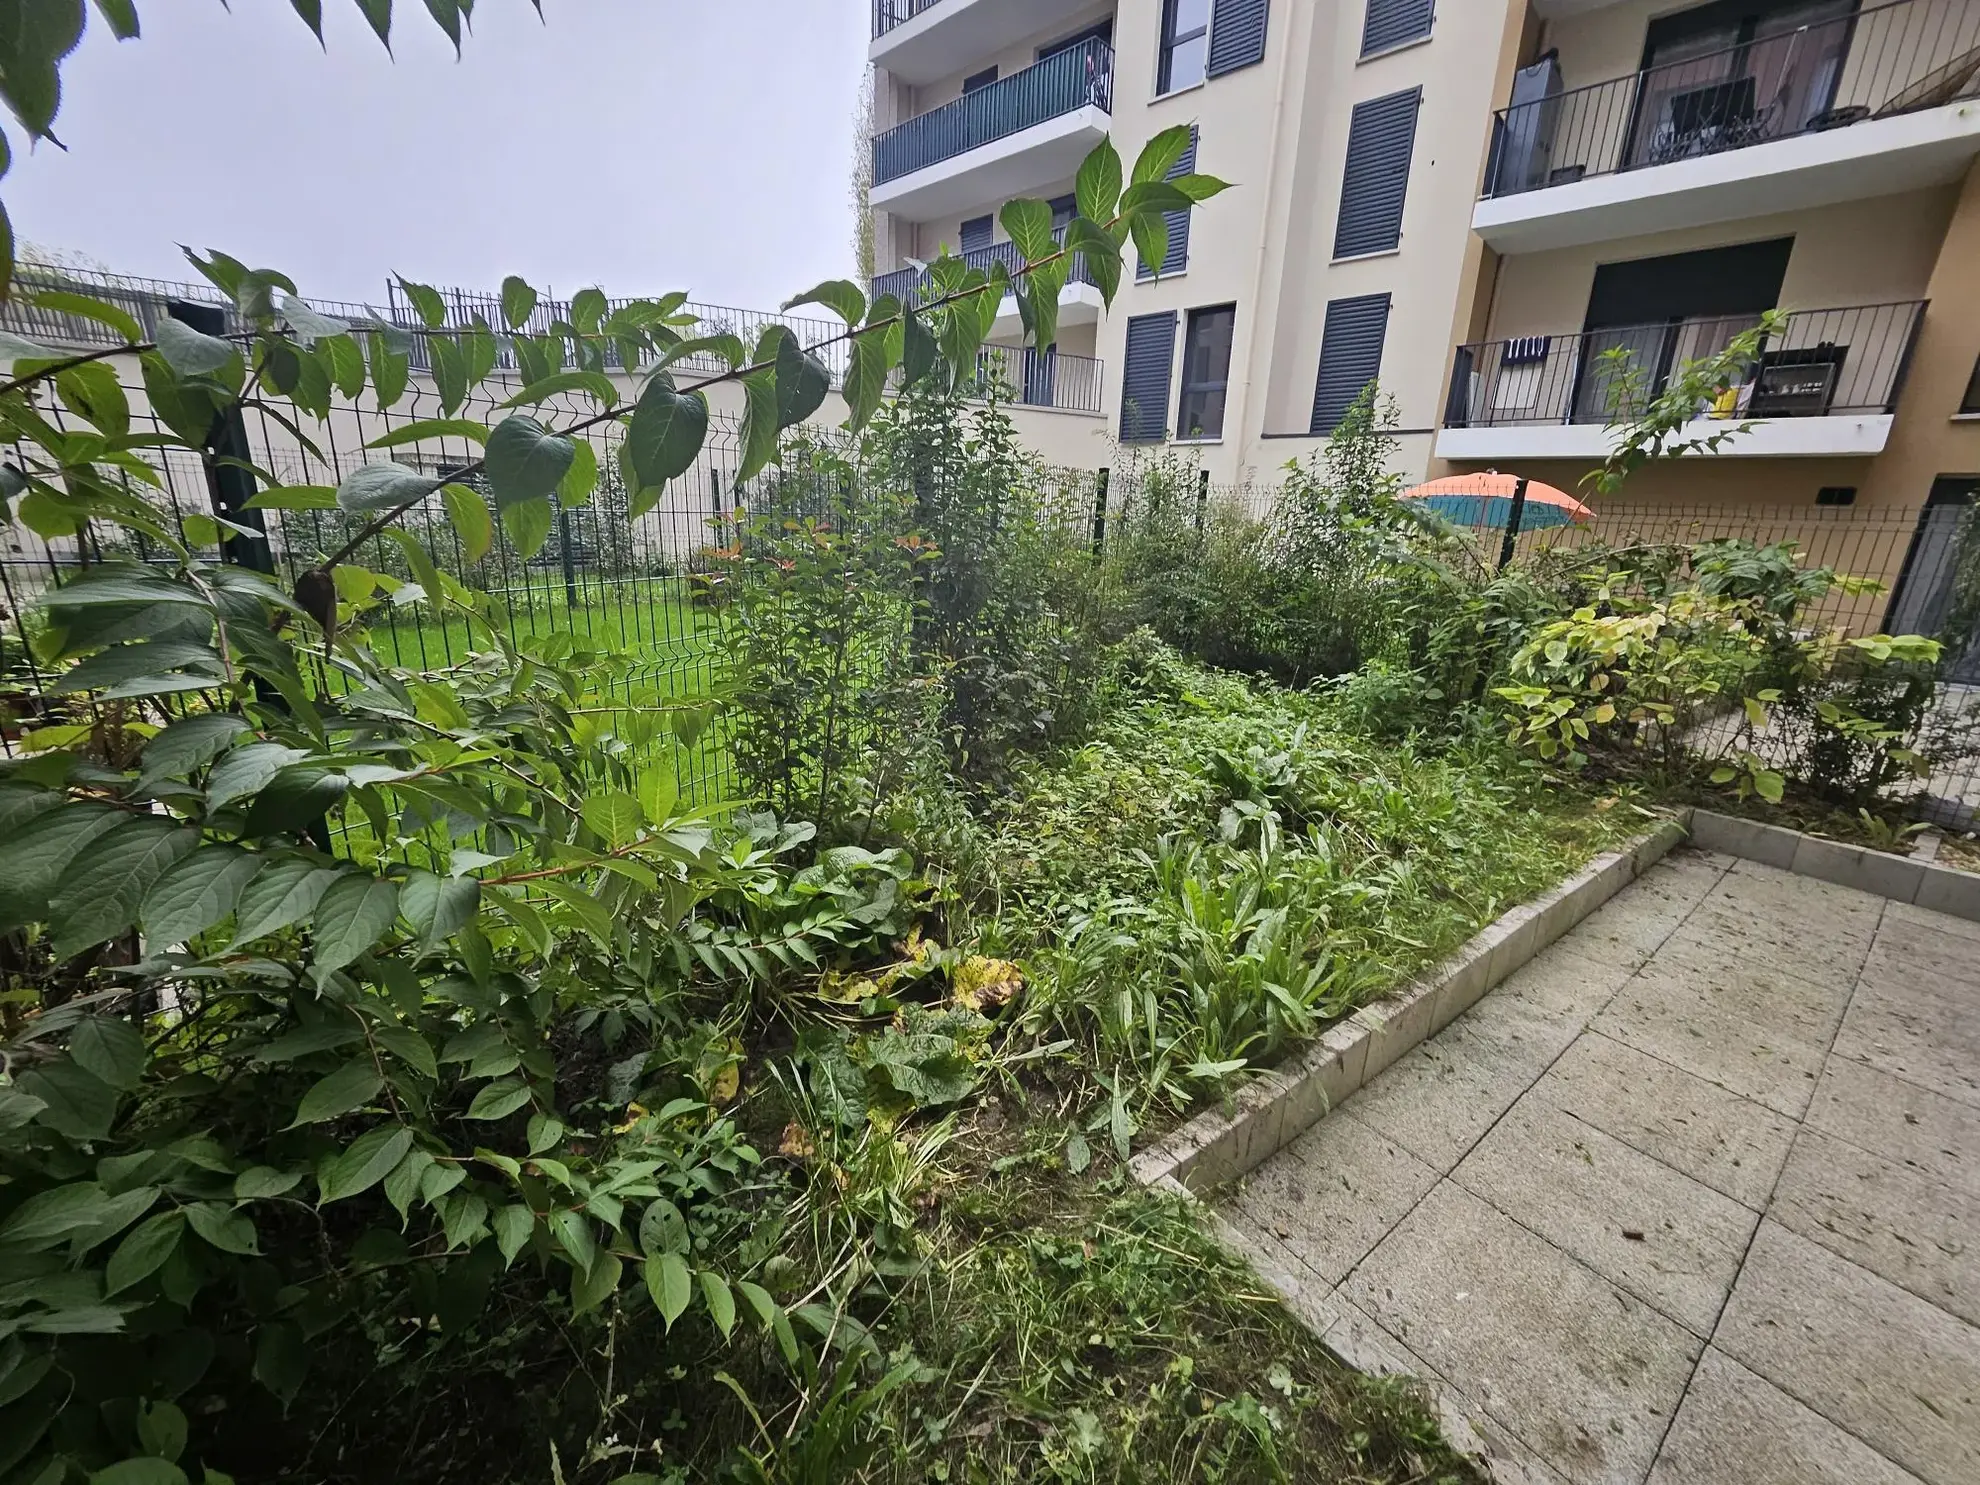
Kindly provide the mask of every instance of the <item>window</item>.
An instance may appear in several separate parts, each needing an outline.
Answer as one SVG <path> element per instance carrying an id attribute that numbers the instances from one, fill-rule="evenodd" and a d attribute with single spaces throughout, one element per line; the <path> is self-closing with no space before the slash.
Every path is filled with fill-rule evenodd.
<path id="1" fill-rule="evenodd" d="M 999 75 L 997 66 L 992 66 L 965 78 L 961 89 L 965 95 L 978 91 L 995 83 Z"/>
<path id="2" fill-rule="evenodd" d="M 1173 311 L 1129 318 L 1126 328 L 1126 346 L 1119 436 L 1122 442 L 1158 442 L 1164 439 L 1177 317 Z"/>
<path id="3" fill-rule="evenodd" d="M 1395 250 L 1399 243 L 1421 91 L 1419 87 L 1356 105 L 1351 121 L 1334 253 L 1337 259 Z"/>
<path id="4" fill-rule="evenodd" d="M 1163 214 L 1168 236 L 1166 250 L 1158 271 L 1162 275 L 1181 274 L 1187 268 L 1191 212 L 1176 211 Z M 1164 178 L 1171 180 L 1193 172 L 1196 166 L 1198 136 L 1196 128 L 1192 125 L 1189 143 Z M 1158 276 L 1156 267 L 1137 260 L 1137 279 L 1147 280 Z"/>
<path id="5" fill-rule="evenodd" d="M 1960 410 L 1962 414 L 1980 415 L 1980 360 L 1976 360 L 1974 371 L 1963 398 Z"/>
<path id="6" fill-rule="evenodd" d="M 1434 17 L 1435 0 L 1367 0 L 1361 55 L 1364 59 L 1431 35 Z"/>
<path id="7" fill-rule="evenodd" d="M 1857 497 L 1857 487 L 1845 486 L 1821 487 L 1817 493 L 1815 503 L 1819 506 L 1837 507 L 1854 505 Z"/>
<path id="8" fill-rule="evenodd" d="M 1331 301 L 1328 305 L 1310 431 L 1313 436 L 1330 435 L 1365 388 L 1379 376 L 1392 296 L 1384 294 Z"/>
<path id="9" fill-rule="evenodd" d="M 1216 0 L 1209 47 L 1207 73 L 1212 79 L 1261 62 L 1264 58 L 1269 5 L 1269 0 Z"/>
<path id="10" fill-rule="evenodd" d="M 1157 86 L 1158 96 L 1202 83 L 1207 76 L 1208 44 L 1211 0 L 1163 0 L 1163 23 Z"/>
<path id="11" fill-rule="evenodd" d="M 1048 205 L 1052 213 L 1052 228 L 1055 233 L 1065 230 L 1078 213 L 1076 195 L 1069 194 L 1049 200 Z"/>
<path id="12" fill-rule="evenodd" d="M 994 236 L 994 218 L 989 214 L 962 221 L 959 228 L 961 247 L 964 253 L 990 247 Z"/>
<path id="13" fill-rule="evenodd" d="M 1222 437 L 1234 333 L 1235 305 L 1227 305 L 1190 311 L 1182 361 L 1182 382 L 1176 438 L 1212 440 Z"/>

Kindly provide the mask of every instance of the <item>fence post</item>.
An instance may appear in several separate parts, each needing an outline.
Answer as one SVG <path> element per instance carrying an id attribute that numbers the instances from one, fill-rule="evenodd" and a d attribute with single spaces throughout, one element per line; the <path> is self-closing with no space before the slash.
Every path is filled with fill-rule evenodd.
<path id="1" fill-rule="evenodd" d="M 1528 478 L 1520 477 L 1517 481 L 1511 504 L 1507 527 L 1497 569 L 1502 572 L 1513 558 L 1525 507 L 1529 483 Z"/>
<path id="2" fill-rule="evenodd" d="M 1196 534 L 1201 535 L 1205 526 L 1206 514 L 1210 485 L 1210 473 L 1207 467 L 1199 470 L 1195 524 Z"/>
<path id="3" fill-rule="evenodd" d="M 718 548 L 725 546 L 724 536 L 721 485 L 719 470 L 711 465 L 709 472 L 710 493 L 713 534 L 711 545 Z"/>
<path id="4" fill-rule="evenodd" d="M 572 527 L 570 510 L 559 503 L 557 510 L 558 534 L 561 564 L 567 600 L 567 618 L 574 623 L 575 610 L 578 606 L 575 568 L 572 553 Z"/>
<path id="5" fill-rule="evenodd" d="M 239 404 L 232 404 L 219 414 L 204 441 L 204 463 L 211 507 L 216 518 L 245 529 L 253 535 L 222 529 L 221 554 L 223 561 L 271 575 L 276 571 L 263 513 L 247 504 L 256 492 L 246 426 Z M 167 306 L 168 315 L 201 333 L 219 338 L 227 334 L 226 311 L 217 306 L 172 300 Z"/>
<path id="6" fill-rule="evenodd" d="M 1103 467 L 1097 471 L 1092 533 L 1092 553 L 1096 562 L 1102 557 L 1105 540 L 1106 530 L 1110 468 Z"/>

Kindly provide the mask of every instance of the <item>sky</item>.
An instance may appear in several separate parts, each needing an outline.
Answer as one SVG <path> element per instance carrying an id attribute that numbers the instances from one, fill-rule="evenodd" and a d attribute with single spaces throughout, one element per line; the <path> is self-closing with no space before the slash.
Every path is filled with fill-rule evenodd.
<path id="1" fill-rule="evenodd" d="M 118 272 L 180 280 L 194 277 L 177 244 L 216 249 L 289 274 L 306 296 L 380 302 L 390 273 L 439 285 L 494 289 L 511 272 L 560 297 L 595 283 L 617 298 L 685 289 L 699 302 L 768 309 L 825 278 L 853 276 L 851 165 L 868 7 L 858 0 L 546 0 L 541 24 L 528 0 L 480 0 L 460 61 L 419 0 L 399 0 L 393 60 L 349 0 L 324 0 L 324 48 L 284 1 L 140 0 L 142 39 L 119 44 L 92 9 L 82 45 L 63 68 L 63 104 L 54 130 L 68 148 L 25 150 L 9 116 L 15 161 L 0 188 L 19 240 L 89 256 Z"/>

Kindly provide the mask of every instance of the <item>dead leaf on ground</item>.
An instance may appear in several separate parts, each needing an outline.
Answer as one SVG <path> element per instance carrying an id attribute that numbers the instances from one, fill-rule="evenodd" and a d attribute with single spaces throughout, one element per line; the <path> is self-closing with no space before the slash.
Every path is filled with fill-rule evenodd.
<path id="1" fill-rule="evenodd" d="M 975 1012 L 993 1010 L 1009 1003 L 1023 988 L 1023 976 L 1017 966 L 1009 961 L 971 955 L 952 975 L 952 999 L 957 1006 Z"/>
<path id="2" fill-rule="evenodd" d="M 784 1128 L 777 1152 L 784 1157 L 801 1160 L 811 1158 L 815 1153 L 815 1146 L 808 1132 L 797 1121 L 792 1121 Z"/>

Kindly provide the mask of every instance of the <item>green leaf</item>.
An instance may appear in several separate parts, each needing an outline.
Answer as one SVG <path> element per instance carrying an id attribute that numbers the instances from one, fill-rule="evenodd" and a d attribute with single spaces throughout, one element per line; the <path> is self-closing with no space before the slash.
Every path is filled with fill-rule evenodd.
<path id="1" fill-rule="evenodd" d="M 646 384 L 633 411 L 625 442 L 642 488 L 659 488 L 692 467 L 702 448 L 708 425 L 708 406 L 702 392 L 677 393 L 670 376 L 657 372 Z"/>
<path id="2" fill-rule="evenodd" d="M 0 1225 L 0 1247 L 32 1251 L 45 1248 L 88 1233 L 102 1222 L 108 1210 L 108 1200 L 101 1185 L 94 1182 L 70 1182 L 33 1195 L 19 1205 Z"/>
<path id="3" fill-rule="evenodd" d="M 512 1265 L 515 1258 L 530 1239 L 534 1225 L 534 1215 L 526 1205 L 509 1205 L 495 1211 L 491 1220 L 497 1243 L 506 1265 Z"/>
<path id="4" fill-rule="evenodd" d="M 410 303 L 429 329 L 443 329 L 447 322 L 447 310 L 444 298 L 438 291 L 428 285 L 410 282 L 399 275 L 397 282 Z M 385 8 L 389 17 L 389 4 Z"/>
<path id="5" fill-rule="evenodd" d="M 302 1098 L 291 1128 L 335 1119 L 363 1107 L 373 1099 L 383 1087 L 383 1081 L 370 1055 L 359 1055 L 336 1071 L 318 1080 Z"/>
<path id="6" fill-rule="evenodd" d="M 238 739 L 251 730 L 242 718 L 222 714 L 202 714 L 174 721 L 145 745 L 141 758 L 143 780 L 149 781 L 171 778 L 184 778 L 221 755 Z"/>
<path id="7" fill-rule="evenodd" d="M 587 1271 L 573 1270 L 572 1288 L 573 1314 L 582 1314 L 597 1307 L 618 1290 L 623 1274 L 623 1262 L 610 1251 L 600 1251 Z"/>
<path id="8" fill-rule="evenodd" d="M 345 874 L 325 892 L 312 921 L 313 963 L 319 977 L 353 962 L 380 940 L 396 920 L 399 889 L 395 882 L 359 873 Z"/>
<path id="9" fill-rule="evenodd" d="M 311 762 L 282 768 L 254 798 L 240 826 L 242 836 L 258 838 L 306 832 L 342 800 L 350 785 L 347 775 L 323 763 Z"/>
<path id="10" fill-rule="evenodd" d="M 41 1101 L 45 1107 L 37 1119 L 67 1138 L 86 1143 L 106 1137 L 114 1122 L 118 1103 L 116 1092 L 101 1080 L 70 1060 L 27 1069 L 17 1078 L 20 1091 Z"/>
<path id="11" fill-rule="evenodd" d="M 532 417 L 517 415 L 504 420 L 488 438 L 485 470 L 497 509 L 551 496 L 573 463 L 575 451 L 571 438 L 551 433 Z"/>
<path id="12" fill-rule="evenodd" d="M 243 888 L 237 908 L 233 946 L 240 947 L 271 935 L 307 918 L 341 874 L 336 868 L 320 866 L 303 859 L 280 860 L 262 870 Z"/>
<path id="13" fill-rule="evenodd" d="M 72 802 L 61 808 L 39 813 L 14 836 L 0 855 L 0 933 L 40 920 L 47 913 L 49 896 L 64 873 L 84 849 L 132 817 L 94 802 Z"/>
<path id="14" fill-rule="evenodd" d="M 184 1413 L 174 1404 L 168 1401 L 153 1402 L 139 1413 L 137 1427 L 140 1442 L 147 1455 L 156 1458 L 176 1461 L 184 1451 L 188 1436 L 188 1425 Z"/>
<path id="15" fill-rule="evenodd" d="M 1199 204 L 1231 188 L 1230 183 L 1205 174 L 1191 173 L 1173 177 L 1169 183 L 1191 202 Z"/>
<path id="16" fill-rule="evenodd" d="M 333 336 L 319 343 L 317 351 L 327 362 L 328 371 L 338 391 L 348 400 L 354 401 L 363 390 L 367 379 L 365 358 L 357 340 L 353 335 L 347 333 Z"/>
<path id="17" fill-rule="evenodd" d="M 738 464 L 734 478 L 740 483 L 751 479 L 777 457 L 780 420 L 778 379 L 774 371 L 767 369 L 745 374 L 741 380 L 745 403 L 739 434 Z"/>
<path id="18" fill-rule="evenodd" d="M 566 1209 L 552 1213 L 547 1220 L 552 1235 L 580 1272 L 589 1271 L 597 1253 L 595 1237 L 588 1218 L 582 1212 Z"/>
<path id="19" fill-rule="evenodd" d="M 914 385 L 929 373 L 938 358 L 939 348 L 923 316 L 913 312 L 907 312 L 902 322 L 902 381 L 904 385 Z"/>
<path id="20" fill-rule="evenodd" d="M 1187 211 L 1191 205 L 1190 199 L 1170 181 L 1154 181 L 1131 186 L 1123 196 L 1121 206 L 1122 213 L 1135 219 L 1153 213 L 1164 214 Z"/>
<path id="21" fill-rule="evenodd" d="M 1158 279 L 1167 254 L 1170 237 L 1167 220 L 1159 211 L 1134 216 L 1129 223 L 1142 270 Z"/>
<path id="22" fill-rule="evenodd" d="M 1131 186 L 1163 181 L 1181 159 L 1189 147 L 1194 131 L 1189 124 L 1178 124 L 1161 131 L 1147 141 L 1137 158 L 1130 179 Z M 1108 213 L 1086 212 L 1082 206 L 1082 213 L 1100 219 Z"/>
<path id="23" fill-rule="evenodd" d="M 374 332 L 367 338 L 372 382 L 377 405 L 380 410 L 390 409 L 402 399 L 409 384 L 411 358 L 392 349 L 390 342 L 383 333 Z"/>
<path id="24" fill-rule="evenodd" d="M 366 1131 L 332 1162 L 320 1179 L 319 1206 L 359 1194 L 381 1181 L 403 1160 L 413 1141 L 413 1130 L 400 1125 L 390 1124 Z"/>
<path id="25" fill-rule="evenodd" d="M 234 1184 L 234 1196 L 237 1201 L 249 1201 L 274 1198 L 286 1194 L 300 1184 L 302 1177 L 298 1172 L 278 1170 L 267 1166 L 255 1166 L 237 1175 Z"/>
<path id="26" fill-rule="evenodd" d="M 449 939 L 476 916 L 478 910 L 480 883 L 472 877 L 441 877 L 431 872 L 415 871 L 408 878 L 400 894 L 400 910 L 425 947 L 430 949 Z"/>
<path id="27" fill-rule="evenodd" d="M 823 282 L 812 289 L 785 302 L 782 309 L 787 312 L 805 304 L 818 304 L 830 309 L 854 329 L 859 326 L 866 311 L 866 297 L 857 285 L 844 279 Z"/>
<path id="28" fill-rule="evenodd" d="M 842 390 L 850 410 L 846 426 L 856 432 L 868 422 L 883 400 L 890 368 L 886 349 L 879 335 L 868 332 L 852 342 L 849 367 Z"/>
<path id="29" fill-rule="evenodd" d="M 320 486 L 282 486 L 261 490 L 245 503 L 248 509 L 317 510 L 333 510 L 339 508 L 335 488 Z"/>
<path id="30" fill-rule="evenodd" d="M 134 1457 L 113 1464 L 89 1475 L 89 1485 L 188 1485 L 188 1478 L 183 1470 L 175 1463 L 155 1457 Z"/>
<path id="31" fill-rule="evenodd" d="M 388 461 L 361 467 L 345 478 L 337 488 L 337 503 L 345 510 L 357 512 L 387 509 L 414 503 L 442 487 L 444 480 L 425 475 L 402 464 Z"/>
<path id="32" fill-rule="evenodd" d="M 470 440 L 478 445 L 486 444 L 489 436 L 488 429 L 481 423 L 469 419 L 442 418 L 417 421 L 389 431 L 365 445 L 366 449 L 390 449 L 410 444 L 453 437 Z"/>
<path id="33" fill-rule="evenodd" d="M 697 1276 L 711 1317 L 726 1340 L 732 1335 L 736 1317 L 735 1297 L 727 1283 L 719 1274 L 704 1269 Z"/>
<path id="34" fill-rule="evenodd" d="M 433 378 L 443 414 L 450 418 L 465 401 L 469 388 L 469 382 L 466 352 L 454 336 L 436 335 L 427 337 L 427 347 Z"/>
<path id="35" fill-rule="evenodd" d="M 39 290 L 32 295 L 29 302 L 39 308 L 88 319 L 111 328 L 127 342 L 133 345 L 142 344 L 149 339 L 140 322 L 120 307 L 99 299 L 63 290 Z"/>
<path id="36" fill-rule="evenodd" d="M 1060 249 L 1053 233 L 1052 210 L 1046 202 L 1034 199 L 1018 199 L 1007 202 L 1002 209 L 1000 218 L 1007 234 L 1028 264 L 1049 257 Z"/>
<path id="37" fill-rule="evenodd" d="M 123 437 L 130 430 L 130 405 L 116 371 L 103 361 L 70 367 L 55 378 L 56 391 L 65 407 L 113 438 Z"/>
<path id="38" fill-rule="evenodd" d="M 512 1114 L 530 1101 L 530 1093 L 527 1086 L 511 1079 L 500 1079 L 482 1088 L 471 1103 L 465 1117 L 474 1120 L 499 1120 Z"/>
<path id="39" fill-rule="evenodd" d="M 129 1021 L 115 1017 L 93 1016 L 80 1021 L 71 1034 L 69 1052 L 78 1064 L 113 1088 L 127 1092 L 135 1089 L 140 1081 L 148 1058 L 143 1036 Z"/>
<path id="40" fill-rule="evenodd" d="M 184 378 L 230 378 L 241 359 L 239 350 L 230 342 L 205 334 L 170 316 L 163 316 L 158 320 L 154 338 L 158 352 L 175 374 Z"/>
<path id="41" fill-rule="evenodd" d="M 480 561 L 491 548 L 493 540 L 493 520 L 487 504 L 479 492 L 461 484 L 448 484 L 441 491 L 443 505 L 451 523 L 461 539 L 465 559 L 470 563 Z"/>
<path id="42" fill-rule="evenodd" d="M 82 950 L 121 935 L 135 924 L 139 905 L 154 883 L 197 846 L 200 833 L 159 816 L 132 817 L 94 842 L 65 869 L 49 900 L 49 917 L 56 959 L 67 959 Z"/>
<path id="43" fill-rule="evenodd" d="M 264 1323 L 257 1329 L 253 1376 L 287 1408 L 299 1392 L 309 1368 L 309 1349 L 301 1327 L 291 1322 Z"/>
<path id="44" fill-rule="evenodd" d="M 638 1242 L 643 1252 L 651 1256 L 667 1253 L 685 1255 L 691 1250 L 691 1239 L 684 1216 L 673 1202 L 663 1197 L 656 1197 L 644 1210 L 638 1231 Z"/>
<path id="45" fill-rule="evenodd" d="M 1095 222 L 1107 222 L 1115 216 L 1122 185 L 1122 162 L 1110 139 L 1103 138 L 1082 162 L 1076 178 L 1075 197 L 1079 214 Z"/>
<path id="46" fill-rule="evenodd" d="M 519 277 L 511 275 L 504 280 L 501 290 L 502 311 L 507 324 L 511 329 L 520 330 L 526 325 L 538 302 L 538 294 L 528 283 Z"/>
<path id="47" fill-rule="evenodd" d="M 644 1276 L 650 1294 L 668 1329 L 686 1309 L 690 1301 L 692 1277 L 689 1267 L 680 1255 L 670 1252 L 647 1258 L 644 1267 Z"/>
<path id="48" fill-rule="evenodd" d="M 555 514 L 553 504 L 546 496 L 509 505 L 501 513 L 503 527 L 517 553 L 526 560 L 542 549 L 554 524 Z"/>
<path id="49" fill-rule="evenodd" d="M 824 402 L 830 390 L 830 371 L 817 357 L 800 346 L 795 336 L 786 332 L 779 338 L 776 351 L 775 375 L 777 399 L 777 417 L 779 429 L 795 426 L 810 418 Z"/>
<path id="50" fill-rule="evenodd" d="M 111 1254 L 105 1273 L 105 1295 L 114 1295 L 140 1282 L 162 1267 L 179 1245 L 185 1225 L 183 1213 L 175 1209 L 152 1216 L 131 1231 Z"/>
<path id="51" fill-rule="evenodd" d="M 205 1241 L 222 1251 L 245 1256 L 255 1255 L 257 1251 L 256 1232 L 251 1218 L 246 1214 L 216 1202 L 199 1202 L 182 1209 L 194 1232 Z"/>
<path id="52" fill-rule="evenodd" d="M 637 800 L 622 791 L 606 790 L 588 796 L 581 807 L 581 816 L 586 826 L 605 841 L 610 848 L 622 847 L 637 838 L 643 823 L 643 812 Z"/>
<path id="53" fill-rule="evenodd" d="M 585 393 L 608 409 L 616 406 L 619 398 L 618 389 L 610 377 L 600 372 L 583 370 L 566 370 L 536 382 L 503 403 L 502 407 L 534 406 L 559 395 L 573 391 Z"/>
<path id="54" fill-rule="evenodd" d="M 599 467 L 596 453 L 592 444 L 580 438 L 573 440 L 574 458 L 570 468 L 558 486 L 558 504 L 567 509 L 576 508 L 587 503 L 597 487 L 599 476 Z"/>
<path id="55" fill-rule="evenodd" d="M 182 944 L 228 917 L 234 910 L 242 890 L 263 864 L 263 858 L 227 846 L 212 846 L 199 849 L 162 876 L 145 895 L 138 918 L 155 947 Z"/>
<path id="56" fill-rule="evenodd" d="M 236 747 L 222 757 L 208 774 L 206 785 L 208 811 L 217 811 L 236 800 L 256 793 L 263 788 L 284 768 L 309 756 L 306 751 L 271 742 L 255 741 Z"/>

